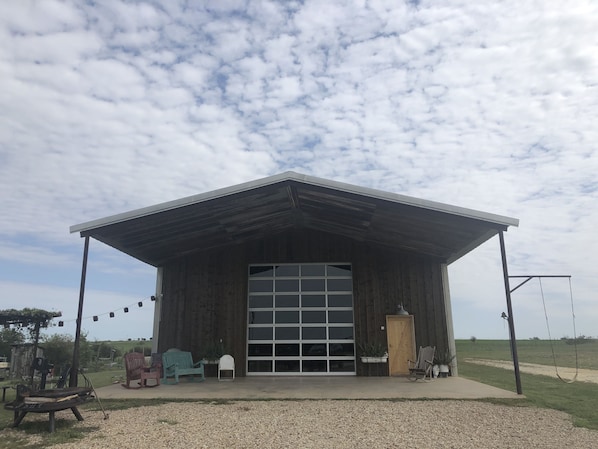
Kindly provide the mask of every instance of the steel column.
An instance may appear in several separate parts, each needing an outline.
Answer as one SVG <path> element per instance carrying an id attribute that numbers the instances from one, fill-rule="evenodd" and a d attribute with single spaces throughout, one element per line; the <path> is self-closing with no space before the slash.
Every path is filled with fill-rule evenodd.
<path id="1" fill-rule="evenodd" d="M 501 252 L 506 299 L 508 316 L 507 318 L 509 326 L 511 349 L 514 367 L 517 394 L 522 394 L 522 389 L 516 340 L 512 306 L 511 299 L 511 292 L 507 264 L 506 254 L 503 231 L 499 231 L 499 236 Z"/>
<path id="2" fill-rule="evenodd" d="M 73 356 L 69 378 L 69 387 L 77 387 L 78 381 L 78 375 L 80 359 L 80 344 L 81 326 L 83 309 L 85 285 L 87 265 L 89 246 L 89 236 L 85 236 L 84 251 L 83 258 L 81 280 L 76 328 Z"/>

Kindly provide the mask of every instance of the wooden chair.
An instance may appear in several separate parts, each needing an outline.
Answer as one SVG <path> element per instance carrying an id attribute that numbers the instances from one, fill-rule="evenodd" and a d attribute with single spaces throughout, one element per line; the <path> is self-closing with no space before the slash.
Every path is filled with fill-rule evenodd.
<path id="1" fill-rule="evenodd" d="M 135 352 L 125 354 L 124 358 L 126 374 L 126 383 L 121 386 L 128 388 L 155 387 L 160 385 L 160 370 L 153 370 L 145 365 L 145 358 L 143 354 Z M 130 387 L 130 381 L 139 380 L 139 387 Z M 153 378 L 156 382 L 155 385 L 148 385 L 146 381 Z"/>
<path id="2" fill-rule="evenodd" d="M 235 380 L 235 365 L 234 358 L 230 355 L 227 354 L 222 356 L 219 360 L 218 367 L 218 380 Z M 221 377 L 221 371 L 232 371 L 231 377 Z"/>
<path id="3" fill-rule="evenodd" d="M 431 381 L 432 375 L 432 369 L 435 351 L 435 347 L 430 346 L 420 347 L 416 361 L 408 360 L 409 368 L 409 379 L 413 381 L 420 379 L 426 380 L 425 379 L 427 375 Z"/>

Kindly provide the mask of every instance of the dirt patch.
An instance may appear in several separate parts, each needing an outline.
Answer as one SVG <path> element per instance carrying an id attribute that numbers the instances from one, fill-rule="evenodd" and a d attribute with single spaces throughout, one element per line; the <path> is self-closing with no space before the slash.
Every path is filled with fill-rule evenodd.
<path id="1" fill-rule="evenodd" d="M 537 375 L 543 375 L 556 378 L 558 377 L 554 366 L 552 366 L 520 362 L 519 366 L 521 372 Z M 465 362 L 511 370 L 514 370 L 512 361 L 497 360 L 470 358 L 465 358 Z M 579 369 L 576 381 L 598 383 L 598 370 L 583 369 Z M 570 381 L 574 379 L 576 371 L 576 368 L 558 367 L 558 373 L 563 380 Z"/>

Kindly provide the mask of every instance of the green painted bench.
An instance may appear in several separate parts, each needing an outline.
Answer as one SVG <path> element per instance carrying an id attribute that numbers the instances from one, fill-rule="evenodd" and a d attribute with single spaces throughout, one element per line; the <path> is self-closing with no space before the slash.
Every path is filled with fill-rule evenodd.
<path id="1" fill-rule="evenodd" d="M 194 381 L 196 375 L 199 376 L 199 381 L 205 380 L 203 360 L 195 363 L 193 363 L 191 352 L 181 351 L 172 351 L 170 350 L 162 354 L 162 363 L 164 372 L 163 383 L 172 383 L 179 384 L 179 376 L 191 376 L 191 380 Z M 168 382 L 168 377 L 174 377 L 174 382 Z"/>

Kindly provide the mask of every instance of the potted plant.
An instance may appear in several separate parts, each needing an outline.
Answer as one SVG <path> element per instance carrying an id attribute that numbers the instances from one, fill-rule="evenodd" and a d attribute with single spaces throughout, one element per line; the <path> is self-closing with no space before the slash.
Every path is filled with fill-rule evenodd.
<path id="1" fill-rule="evenodd" d="M 445 350 L 445 351 L 437 353 L 434 358 L 434 365 L 438 365 L 439 373 L 439 377 L 448 377 L 450 370 L 450 366 L 455 357 L 449 350 Z"/>
<path id="2" fill-rule="evenodd" d="M 388 359 L 388 354 L 387 350 L 386 345 L 378 342 L 372 342 L 370 343 L 363 343 L 359 345 L 360 355 L 362 363 L 386 363 Z"/>
<path id="3" fill-rule="evenodd" d="M 217 364 L 220 357 L 226 353 L 226 350 L 221 338 L 219 342 L 215 342 L 211 344 L 206 345 L 204 349 L 200 355 L 200 359 L 204 360 L 204 363 L 211 364 Z"/>

